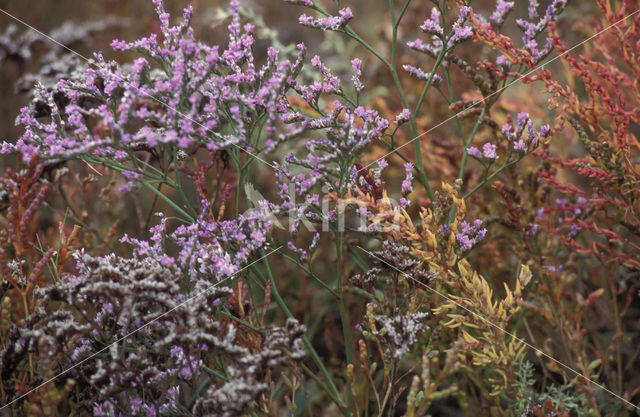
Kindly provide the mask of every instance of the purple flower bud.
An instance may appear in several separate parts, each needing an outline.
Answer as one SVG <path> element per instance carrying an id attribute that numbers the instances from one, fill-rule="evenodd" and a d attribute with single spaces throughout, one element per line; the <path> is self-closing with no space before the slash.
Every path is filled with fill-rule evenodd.
<path id="1" fill-rule="evenodd" d="M 540 136 L 544 137 L 548 136 L 550 132 L 550 128 L 549 125 L 541 125 L 539 129 Z"/>
<path id="2" fill-rule="evenodd" d="M 438 9 L 434 7 L 431 12 L 430 18 L 426 19 L 420 28 L 423 32 L 432 34 L 438 36 L 443 36 L 443 29 L 440 25 L 440 19 L 441 15 Z"/>
<path id="3" fill-rule="evenodd" d="M 467 149 L 467 154 L 473 157 L 480 158 L 482 157 L 482 155 L 478 148 L 472 146 Z"/>
<path id="4" fill-rule="evenodd" d="M 512 10 L 514 6 L 514 2 L 512 1 L 498 0 L 496 5 L 496 9 L 489 18 L 493 22 L 498 25 L 502 25 L 508 13 Z"/>
<path id="5" fill-rule="evenodd" d="M 359 94 L 364 88 L 364 86 L 361 80 L 362 73 L 361 68 L 361 60 L 357 58 L 354 58 L 351 62 L 352 67 L 354 71 L 354 75 L 352 78 L 356 92 Z"/>
<path id="6" fill-rule="evenodd" d="M 505 55 L 501 55 L 496 58 L 496 65 L 501 66 L 507 67 L 510 65 L 510 61 L 508 59 Z"/>
<path id="7" fill-rule="evenodd" d="M 409 74 L 418 79 L 423 80 L 427 80 L 431 77 L 431 73 L 425 73 L 422 69 L 415 67 L 411 65 L 406 64 L 402 66 Z M 442 78 L 437 74 L 433 74 L 432 85 L 436 86 L 442 82 Z"/>
<path id="8" fill-rule="evenodd" d="M 353 17 L 352 11 L 348 6 L 346 8 L 339 10 L 337 16 L 329 16 L 317 19 L 316 19 L 303 13 L 299 18 L 299 23 L 304 26 L 320 29 L 324 31 L 329 30 L 338 30 L 346 26 Z"/>
<path id="9" fill-rule="evenodd" d="M 409 109 L 404 108 L 395 118 L 395 122 L 398 126 L 406 122 L 410 119 L 411 113 Z"/>
<path id="10" fill-rule="evenodd" d="M 313 7 L 313 3 L 312 0 L 284 0 L 284 2 L 289 4 L 296 5 L 300 5 L 309 7 Z"/>
<path id="11" fill-rule="evenodd" d="M 524 112 L 521 112 L 517 114 L 517 121 L 518 129 L 522 129 L 525 124 L 529 119 L 529 114 Z"/>
<path id="12" fill-rule="evenodd" d="M 413 190 L 412 182 L 413 178 L 413 164 L 409 163 L 405 163 L 405 174 L 406 174 L 405 178 L 402 183 L 402 195 L 406 195 L 412 192 Z"/>
<path id="13" fill-rule="evenodd" d="M 111 46 L 114 50 L 123 51 L 127 50 L 127 43 L 124 41 L 116 39 L 114 39 L 110 44 Z"/>

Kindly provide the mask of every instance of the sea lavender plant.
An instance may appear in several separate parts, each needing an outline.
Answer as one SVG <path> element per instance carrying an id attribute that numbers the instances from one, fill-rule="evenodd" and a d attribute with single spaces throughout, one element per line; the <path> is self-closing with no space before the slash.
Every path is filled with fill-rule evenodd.
<path id="1" fill-rule="evenodd" d="M 160 21 L 150 36 L 134 41 L 113 40 L 118 62 L 96 53 L 89 64 L 66 56 L 21 81 L 32 98 L 18 116 L 21 138 L 3 145 L 3 152 L 18 154 L 21 166 L 2 179 L 0 330 L 3 405 L 37 388 L 8 407 L 15 415 L 318 415 L 521 415 L 552 416 L 578 414 L 624 415 L 636 395 L 637 247 L 634 88 L 636 20 L 612 29 L 602 45 L 595 42 L 578 58 L 562 56 L 570 73 L 565 80 L 540 67 L 552 50 L 567 51 L 554 22 L 563 15 L 576 22 L 573 38 L 584 29 L 563 1 L 528 2 L 524 10 L 511 1 L 475 2 L 390 2 L 382 13 L 375 3 L 364 9 L 338 1 L 284 0 L 304 10 L 298 29 L 287 28 L 286 45 L 264 27 L 260 16 L 233 0 L 228 10 L 209 15 L 186 8 L 178 24 L 158 0 L 152 2 Z M 594 32 L 620 21 L 636 2 L 597 2 L 600 12 Z M 198 15 L 230 20 L 212 30 L 229 35 L 223 47 L 208 44 L 198 32 Z M 542 85 L 552 96 L 548 109 L 532 88 Z M 323 37 L 323 45 L 298 43 L 308 35 Z M 613 388 L 607 393 L 589 379 Z"/>
<path id="2" fill-rule="evenodd" d="M 227 416 L 238 415 L 270 387 L 268 383 L 260 382 L 265 370 L 278 366 L 290 358 L 299 361 L 304 355 L 299 337 L 305 329 L 294 320 L 289 320 L 284 328 L 274 327 L 267 332 L 259 350 L 254 352 L 236 342 L 236 328 L 234 323 L 213 319 L 224 306 L 220 301 L 233 293 L 227 287 L 211 286 L 204 291 L 195 286 L 196 293 L 184 293 L 181 289 L 181 274 L 172 267 L 164 266 L 152 257 L 125 259 L 110 255 L 99 259 L 79 252 L 76 257 L 77 274 L 66 277 L 62 283 L 41 290 L 40 296 L 54 302 L 59 301 L 68 307 L 48 316 L 41 309 L 30 318 L 26 328 L 14 333 L 18 339 L 0 353 L 0 360 L 7 378 L 21 355 L 36 351 L 56 359 L 60 366 L 67 367 L 70 361 L 82 361 L 83 366 L 73 368 L 70 375 L 77 381 L 85 381 L 87 388 L 83 393 L 86 408 L 91 407 L 94 415 L 109 416 L 122 409 L 133 415 L 141 409 L 156 416 L 168 412 L 189 410 L 197 415 L 214 413 Z M 214 358 L 218 355 L 226 356 L 230 361 L 222 372 L 215 371 Z M 202 394 L 193 390 L 193 385 L 207 379 L 206 389 Z M 207 371 L 221 379 L 222 385 L 212 384 Z M 94 352 L 107 353 L 91 362 L 81 360 L 93 356 Z M 72 313 L 75 309 L 86 322 L 80 323 Z M 47 349 L 35 348 L 44 338 Z M 175 387 L 164 393 L 163 386 Z M 95 402 L 92 407 L 89 402 L 93 394 Z"/>
<path id="3" fill-rule="evenodd" d="M 18 153 L 28 161 L 31 157 L 77 159 L 115 169 L 124 173 L 127 180 L 124 190 L 131 190 L 137 182 L 153 190 L 153 184 L 160 181 L 183 193 L 179 179 L 168 176 L 168 172 L 181 167 L 186 156 L 201 148 L 212 152 L 227 151 L 242 174 L 246 175 L 247 166 L 240 158 L 245 152 L 252 158 L 263 159 L 256 154 L 272 152 L 277 144 L 289 136 L 275 137 L 276 125 L 280 122 L 279 113 L 289 113 L 283 102 L 286 91 L 295 87 L 304 52 L 302 45 L 296 63 L 278 59 L 279 52 L 273 48 L 268 49 L 265 65 L 258 67 L 252 50 L 254 43 L 253 24 L 241 25 L 237 2 L 231 2 L 232 19 L 228 28 L 229 44 L 226 50 L 198 41 L 190 24 L 192 8 L 185 9 L 182 22 L 172 27 L 161 2 L 155 4 L 161 24 L 162 40 L 156 34 L 131 42 L 116 40 L 111 44 L 116 50 L 136 53 L 141 56 L 123 67 L 114 61 L 106 61 L 98 52 L 83 71 L 74 71 L 71 78 L 60 80 L 52 90 L 43 85 L 37 86 L 32 104 L 22 109 L 19 122 L 25 129 L 24 135 L 15 143 L 3 143 L 3 153 Z M 327 78 L 327 82 L 306 87 L 303 96 L 312 103 L 321 91 L 336 91 L 335 80 L 316 58 L 312 63 Z M 187 218 L 193 219 L 194 211 L 177 208 Z M 151 163 L 140 156 L 140 152 L 151 154 Z M 190 208 L 191 204 L 186 198 L 183 203 Z"/>

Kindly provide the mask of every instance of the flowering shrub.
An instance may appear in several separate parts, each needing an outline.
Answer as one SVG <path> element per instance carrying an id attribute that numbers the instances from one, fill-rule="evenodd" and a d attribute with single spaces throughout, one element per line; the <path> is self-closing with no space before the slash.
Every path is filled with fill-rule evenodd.
<path id="1" fill-rule="evenodd" d="M 68 49 L 83 38 L 54 32 L 63 42 L 47 51 L 37 72 L 13 80 L 30 101 L 16 115 L 21 134 L 2 143 L 0 150 L 9 165 L 0 179 L 2 229 L 0 233 L 0 394 L 2 415 L 176 416 L 343 415 L 629 416 L 640 410 L 639 315 L 640 238 L 637 83 L 640 72 L 635 46 L 640 39 L 640 2 L 569 5 L 563 0 L 516 2 L 433 1 L 429 7 L 407 0 L 379 12 L 387 18 L 376 40 L 364 29 L 368 12 L 340 1 L 284 0 L 287 12 L 299 12 L 297 35 L 317 34 L 334 46 L 282 42 L 247 5 L 231 0 L 216 16 L 228 38 L 217 45 L 208 41 L 191 5 L 172 17 L 161 0 L 152 0 L 158 22 L 150 35 L 134 40 L 114 39 L 111 52 L 96 52 L 88 59 Z M 0 38 L 0 65 L 31 60 L 36 38 L 11 27 Z M 82 27 L 83 37 L 123 24 L 108 18 Z M 578 50 L 565 39 L 580 33 Z"/>

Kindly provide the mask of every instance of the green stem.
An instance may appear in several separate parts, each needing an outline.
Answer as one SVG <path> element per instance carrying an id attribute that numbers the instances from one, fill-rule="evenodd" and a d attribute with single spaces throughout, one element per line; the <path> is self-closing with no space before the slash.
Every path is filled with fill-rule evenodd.
<path id="1" fill-rule="evenodd" d="M 225 375 L 221 373 L 206 366 L 203 366 L 203 369 L 208 373 L 224 381 L 229 382 L 229 378 Z"/>
<path id="2" fill-rule="evenodd" d="M 132 171 L 131 167 L 125 165 L 112 162 L 105 159 L 98 159 L 84 157 L 78 159 L 84 162 L 97 165 L 104 166 L 119 172 Z M 138 173 L 147 177 L 154 180 L 163 180 L 163 175 L 155 176 L 150 173 L 146 171 L 139 171 Z"/>
<path id="3" fill-rule="evenodd" d="M 302 335 L 303 344 L 304 344 L 314 362 L 326 379 L 330 389 L 333 394 L 332 398 L 337 399 L 336 403 L 340 408 L 342 412 L 345 416 L 350 416 L 350 413 L 345 409 L 346 405 L 342 399 L 339 392 L 328 371 L 310 341 L 307 335 Z M 294 317 L 279 293 L 278 289 L 269 264 L 265 257 L 263 261 L 271 286 L 271 295 L 285 315 L 290 318 L 294 318 Z M 264 256 L 264 250 L 261 250 L 261 255 Z"/>
<path id="4" fill-rule="evenodd" d="M 422 91 L 413 113 L 413 114 L 417 114 L 420 110 L 427 92 L 431 86 L 436 73 L 437 68 L 439 67 L 443 60 L 446 52 L 447 51 L 443 48 L 439 54 L 436 58 L 436 62 L 435 62 L 433 71 L 431 72 L 429 77 Z M 416 130 L 417 133 L 417 127 Z"/>
<path id="5" fill-rule="evenodd" d="M 345 347 L 345 352 L 347 364 L 352 364 L 352 356 L 353 358 L 349 319 L 345 306 L 345 294 L 343 290 L 342 275 L 344 236 L 344 231 L 337 231 L 336 248 L 337 255 L 336 278 L 336 290 L 338 297 L 338 306 L 341 322 Z M 353 396 L 351 390 L 347 388 L 347 400 L 349 407 L 353 402 Z"/>
<path id="6" fill-rule="evenodd" d="M 393 8 L 393 0 L 389 0 L 393 27 L 392 54 L 392 63 L 386 59 L 347 25 L 342 31 L 355 40 L 376 57 L 388 68 L 392 76 L 394 84 L 399 94 L 404 107 L 410 108 L 397 73 L 396 66 L 397 30 L 400 22 L 411 0 L 408 0 L 405 4 L 398 19 L 395 19 L 395 12 Z M 430 198 L 435 197 L 424 171 L 421 150 L 418 144 L 414 144 L 417 159 L 416 168 L 418 174 L 417 179 L 422 184 Z M 419 135 L 415 118 L 412 114 L 412 130 L 414 137 Z M 314 2 L 315 9 L 327 16 L 329 14 L 325 11 Z"/>
<path id="7" fill-rule="evenodd" d="M 423 184 L 423 186 L 426 182 L 425 188 L 429 197 L 433 199 L 434 195 L 425 175 L 422 158 L 420 134 L 418 130 L 416 116 L 419 112 L 421 108 L 427 93 L 433 82 L 436 72 L 443 60 L 447 51 L 444 46 L 447 44 L 448 37 L 443 38 L 443 46 L 437 57 L 432 71 L 423 89 L 413 112 L 411 112 L 410 118 L 410 122 L 413 134 L 413 145 L 416 158 L 417 169 L 419 173 L 418 177 Z M 444 14 L 442 14 L 443 18 L 443 28 L 444 26 Z M 397 28 L 394 28 L 394 35 L 397 30 Z M 396 66 L 394 60 L 394 71 Z M 395 84 L 399 85 L 399 81 Z M 404 106 L 408 108 L 408 104 Z"/>
<path id="8" fill-rule="evenodd" d="M 397 149 L 395 147 L 393 143 L 390 143 L 379 137 L 378 141 L 388 147 L 391 151 L 397 155 L 403 160 L 406 162 L 411 163 L 412 161 L 410 160 Z"/>
<path id="9" fill-rule="evenodd" d="M 413 142 L 414 152 L 416 156 L 416 165 L 418 172 L 418 177 L 425 188 L 429 197 L 433 200 L 434 194 L 429 184 L 424 171 L 424 167 L 422 158 L 420 134 L 418 128 L 416 118 L 417 113 L 419 112 L 427 92 L 431 86 L 437 69 L 444 57 L 444 47 L 438 56 L 433 70 L 430 75 L 422 91 L 414 111 L 410 114 L 410 122 L 413 134 Z M 397 86 L 401 88 L 399 80 L 394 68 L 393 75 Z M 406 103 L 406 99 L 402 101 Z M 408 104 L 404 105 L 408 108 Z"/>
<path id="10" fill-rule="evenodd" d="M 190 203 L 182 187 L 179 176 L 178 161 L 178 154 L 177 147 L 174 147 L 174 152 L 173 159 L 175 179 L 176 188 L 183 201 L 193 217 L 197 219 L 198 215 L 195 210 Z"/>
<path id="11" fill-rule="evenodd" d="M 238 180 L 236 192 L 236 216 L 238 216 L 240 212 L 240 203 L 242 191 L 242 189 L 245 178 L 244 170 L 243 169 L 239 169 L 238 174 Z"/>
<path id="12" fill-rule="evenodd" d="M 397 28 L 399 25 L 401 21 L 411 2 L 411 0 L 406 0 L 406 1 L 402 8 L 394 26 L 395 27 Z"/>
<path id="13" fill-rule="evenodd" d="M 468 160 L 468 153 L 467 149 L 469 144 L 471 144 L 478 130 L 481 123 L 481 120 L 487 112 L 489 107 L 488 106 L 483 108 L 481 115 L 478 118 L 470 135 L 468 140 L 465 141 L 463 137 L 463 154 L 457 179 L 462 180 L 466 169 L 466 165 Z M 455 206 L 450 210 L 449 223 L 450 225 L 453 221 L 457 212 L 457 207 Z"/>
<path id="14" fill-rule="evenodd" d="M 337 256 L 336 279 L 336 284 L 338 299 L 339 312 L 342 324 L 346 358 L 348 364 L 352 363 L 352 348 L 349 321 L 344 302 L 344 295 L 342 279 L 343 249 L 344 251 L 344 232 L 338 230 L 337 235 L 336 246 Z"/>
<path id="15" fill-rule="evenodd" d="M 449 104 L 453 103 L 454 99 L 453 93 L 453 89 L 450 76 L 449 68 L 447 67 L 444 69 L 445 81 L 446 79 L 449 95 L 448 99 L 440 89 L 438 89 L 447 102 Z M 471 142 L 467 143 L 464 138 L 464 133 L 458 113 L 456 111 L 455 118 L 457 127 L 462 143 L 465 148 L 472 143 Z"/>
<path id="16" fill-rule="evenodd" d="M 256 332 L 260 333 L 263 337 L 266 337 L 266 333 L 265 331 L 254 326 L 250 324 L 250 323 L 235 316 L 226 311 L 222 310 L 221 309 L 220 314 Z"/>
<path id="17" fill-rule="evenodd" d="M 285 254 L 280 251 L 277 251 L 280 255 L 289 260 L 295 264 L 310 276 L 319 284 L 330 292 L 334 297 L 339 298 L 338 294 L 327 284 L 323 281 L 314 273 L 308 268 L 303 265 L 297 260 Z"/>
<path id="18" fill-rule="evenodd" d="M 317 377 L 313 371 L 303 364 L 301 364 L 301 366 L 304 372 L 312 378 L 325 393 L 327 393 L 335 403 L 339 403 L 341 400 L 340 398 L 335 396 L 335 394 L 331 392 L 325 384 Z"/>
<path id="19" fill-rule="evenodd" d="M 485 116 L 488 108 L 484 107 L 481 114 L 477 120 L 470 135 L 468 140 L 464 141 L 463 155 L 457 179 L 461 180 L 464 176 L 465 171 L 468 158 L 468 154 L 467 150 L 468 146 L 472 143 L 481 123 L 481 119 Z"/>
<path id="20" fill-rule="evenodd" d="M 391 68 L 391 63 L 383 57 L 370 45 L 356 33 L 348 26 L 345 26 L 343 32 L 351 37 L 359 43 L 366 49 L 379 59 L 383 64 L 389 68 Z"/>
<path id="21" fill-rule="evenodd" d="M 190 223 L 195 223 L 195 218 L 188 214 L 185 210 L 180 207 L 162 192 L 154 187 L 151 182 L 147 181 L 141 181 L 144 185 L 152 191 L 162 199 L 179 213 Z"/>
<path id="22" fill-rule="evenodd" d="M 414 151 L 416 158 L 416 168 L 418 172 L 418 179 L 425 189 L 429 198 L 433 199 L 434 195 L 433 191 L 429 183 L 424 171 L 421 148 L 419 140 L 415 140 L 419 135 L 415 114 L 419 111 L 423 99 L 432 82 L 435 71 L 441 60 L 437 61 L 433 71 L 423 90 L 419 101 L 416 107 L 416 111 L 412 112 L 410 116 L 410 123 L 412 131 Z M 397 37 L 398 27 L 410 1 L 407 1 L 398 19 L 395 18 L 395 11 L 393 5 L 393 0 L 389 0 L 389 5 L 393 27 L 392 38 L 392 58 L 391 63 L 387 63 L 392 76 L 393 81 L 399 94 L 404 107 L 408 109 L 409 105 L 397 72 Z"/>

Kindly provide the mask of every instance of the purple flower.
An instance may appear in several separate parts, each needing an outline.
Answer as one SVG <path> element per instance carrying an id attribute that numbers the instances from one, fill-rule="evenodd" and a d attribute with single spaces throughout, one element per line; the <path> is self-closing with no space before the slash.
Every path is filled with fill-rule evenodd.
<path id="1" fill-rule="evenodd" d="M 177 400 L 177 396 L 179 395 L 179 386 L 174 386 L 176 387 L 171 387 L 167 390 L 167 394 L 170 400 L 175 401 Z"/>
<path id="2" fill-rule="evenodd" d="M 467 149 L 467 154 L 473 157 L 480 158 L 482 157 L 482 155 L 478 148 L 472 146 Z"/>
<path id="3" fill-rule="evenodd" d="M 483 224 L 482 220 L 476 219 L 472 225 L 465 221 L 460 222 L 460 231 L 455 235 L 459 246 L 462 251 L 467 251 L 471 249 L 474 245 L 485 238 L 487 232 L 486 228 L 481 228 Z"/>
<path id="4" fill-rule="evenodd" d="M 329 69 L 323 64 L 319 56 L 315 55 L 311 60 L 312 66 L 320 71 L 323 76 L 323 81 L 319 82 L 318 81 L 307 87 L 301 90 L 303 97 L 309 102 L 316 102 L 321 94 L 336 93 L 336 94 L 340 92 L 340 78 L 333 76 Z"/>
<path id="5" fill-rule="evenodd" d="M 431 34 L 438 36 L 444 36 L 443 29 L 440 25 L 440 19 L 441 15 L 439 10 L 435 6 L 431 12 L 430 18 L 426 19 L 420 28 L 423 32 Z"/>
<path id="6" fill-rule="evenodd" d="M 533 19 L 538 16 L 538 12 L 537 10 L 539 6 L 539 4 L 538 0 L 529 0 L 528 13 L 529 19 Z"/>
<path id="7" fill-rule="evenodd" d="M 493 22 L 498 25 L 502 25 L 508 13 L 512 10 L 514 6 L 514 2 L 512 1 L 498 0 L 496 5 L 496 9 L 489 18 Z"/>
<path id="8" fill-rule="evenodd" d="M 466 6 L 462 6 L 459 10 L 459 15 L 457 19 L 454 23 L 452 28 L 453 30 L 453 34 L 447 43 L 447 49 L 451 48 L 454 45 L 472 37 L 473 33 L 472 27 L 467 24 L 468 17 L 470 12 L 470 8 Z"/>
<path id="9" fill-rule="evenodd" d="M 362 73 L 361 68 L 361 60 L 357 58 L 354 58 L 351 62 L 352 67 L 354 72 L 354 76 L 352 78 L 356 92 L 359 94 L 364 88 L 364 86 L 361 80 Z"/>
<path id="10" fill-rule="evenodd" d="M 114 39 L 110 44 L 111 46 L 114 50 L 123 51 L 127 50 L 127 43 L 124 41 L 116 39 Z"/>
<path id="11" fill-rule="evenodd" d="M 395 118 L 395 124 L 399 126 L 400 125 L 406 122 L 410 119 L 411 113 L 409 109 L 404 108 Z"/>
<path id="12" fill-rule="evenodd" d="M 364 206 L 360 206 L 356 211 L 359 215 L 366 218 L 370 216 L 371 214 L 368 209 Z"/>
<path id="13" fill-rule="evenodd" d="M 500 66 L 507 67 L 510 65 L 510 61 L 508 59 L 505 55 L 501 55 L 496 58 L 496 65 Z"/>
<path id="14" fill-rule="evenodd" d="M 405 166 L 405 178 L 402 183 L 402 195 L 406 195 L 412 192 L 413 190 L 412 184 L 413 176 L 413 164 L 409 163 L 405 163 L 404 168 Z"/>
<path id="15" fill-rule="evenodd" d="M 533 122 L 528 113 L 522 112 L 517 114 L 515 124 L 510 120 L 502 126 L 501 130 L 508 140 L 512 142 L 515 151 L 525 152 L 529 146 L 537 146 L 540 140 L 549 136 L 550 132 L 550 127 L 547 125 L 543 125 L 536 131 L 533 125 Z M 526 130 L 527 134 L 523 135 Z"/>
<path id="16" fill-rule="evenodd" d="M 145 405 L 145 417 L 156 417 L 157 415 L 156 409 L 154 405 Z"/>
<path id="17" fill-rule="evenodd" d="M 138 397 L 137 397 L 130 399 L 130 404 L 132 411 L 136 412 L 139 410 L 143 403 L 142 399 Z"/>
<path id="18" fill-rule="evenodd" d="M 346 26 L 353 17 L 352 11 L 349 7 L 339 10 L 337 16 L 329 16 L 316 19 L 303 13 L 299 18 L 299 23 L 304 26 L 320 29 L 324 31 L 329 30 L 338 30 Z"/>
<path id="19" fill-rule="evenodd" d="M 266 59 L 254 55 L 254 25 L 241 23 L 238 1 L 233 0 L 226 47 L 211 46 L 199 41 L 190 25 L 192 8 L 184 8 L 183 20 L 173 25 L 161 1 L 154 1 L 164 42 L 155 34 L 132 41 L 114 40 L 111 45 L 117 50 L 139 53 L 130 65 L 121 65 L 114 61 L 107 61 L 101 53 L 96 53 L 91 64 L 74 71 L 69 79 L 60 80 L 54 87 L 37 87 L 34 92 L 33 102 L 42 103 L 48 109 L 45 117 L 34 117 L 34 106 L 26 106 L 18 119 L 25 132 L 17 142 L 0 144 L 0 153 L 20 153 L 25 161 L 35 155 L 40 158 L 73 158 L 81 155 L 116 160 L 128 166 L 131 145 L 151 147 L 175 146 L 187 152 L 199 147 L 214 151 L 235 147 L 254 153 L 258 152 L 247 143 L 250 130 L 257 120 L 264 120 L 264 141 L 259 147 L 264 153 L 271 152 L 284 141 L 301 133 L 295 132 L 277 137 L 276 123 L 290 110 L 284 92 L 293 89 L 312 103 L 322 94 L 338 92 L 340 80 L 319 63 L 315 66 L 324 79 L 308 86 L 301 85 L 296 78 L 304 64 L 305 45 L 297 45 L 298 55 L 295 61 L 279 60 L 276 48 L 266 48 Z M 339 26 L 350 19 L 351 10 L 345 9 L 339 13 Z M 133 190 L 139 179 L 130 177 L 122 190 Z M 60 108 L 54 95 L 63 95 L 68 104 Z M 308 125 L 305 120 L 296 119 L 297 127 L 304 130 Z M 150 61 L 163 62 L 162 68 L 151 68 Z M 106 104 L 86 106 L 95 99 Z M 96 119 L 100 121 L 98 130 L 94 127 Z M 310 1 L 305 0 L 299 3 L 308 6 Z M 140 175 L 145 172 L 130 169 Z"/>
<path id="20" fill-rule="evenodd" d="M 518 151 L 525 151 L 526 144 L 525 144 L 524 140 L 520 139 L 514 143 L 514 149 Z"/>
<path id="21" fill-rule="evenodd" d="M 300 5 L 309 7 L 313 7 L 313 3 L 312 0 L 284 0 L 284 2 L 289 4 L 296 5 Z"/>
<path id="22" fill-rule="evenodd" d="M 581 227 L 575 225 L 571 225 L 569 234 L 570 236 L 574 236 L 579 233 L 582 229 Z"/>
<path id="23" fill-rule="evenodd" d="M 497 146 L 489 142 L 488 142 L 483 145 L 483 154 L 485 158 L 492 159 L 497 159 L 498 157 L 497 152 L 496 154 Z"/>
<path id="24" fill-rule="evenodd" d="M 462 234 L 457 234 L 456 237 L 458 243 L 462 251 L 466 251 L 470 250 L 473 246 L 474 243 L 472 239 L 469 238 L 469 236 Z"/>
<path id="25" fill-rule="evenodd" d="M 377 166 L 374 171 L 374 177 L 375 185 L 380 185 L 381 183 L 381 178 L 382 172 L 388 165 L 388 164 L 385 159 L 381 159 L 377 162 Z"/>
<path id="26" fill-rule="evenodd" d="M 376 111 L 360 106 L 353 106 L 336 100 L 330 105 L 334 108 L 323 117 L 315 119 L 306 119 L 306 128 L 320 131 L 320 136 L 307 140 L 304 152 L 290 154 L 275 174 L 277 183 L 278 193 L 282 201 L 278 205 L 280 210 L 289 212 L 290 228 L 293 234 L 296 235 L 301 225 L 312 228 L 307 221 L 322 219 L 323 223 L 333 223 L 337 218 L 334 211 L 329 210 L 323 219 L 316 211 L 307 206 L 318 201 L 318 195 L 313 191 L 313 187 L 323 187 L 327 190 L 336 190 L 337 186 L 335 178 L 347 174 L 348 178 L 346 188 L 355 191 L 356 187 L 362 190 L 371 191 L 374 184 L 369 184 L 358 175 L 358 169 L 353 169 L 348 173 L 341 172 L 344 166 L 354 166 L 355 158 L 371 142 L 381 137 L 389 126 L 389 122 Z M 380 161 L 377 171 L 374 175 L 375 181 L 379 183 L 381 171 L 386 166 L 386 162 Z M 294 174 L 291 165 L 305 167 L 305 173 Z M 306 129 L 302 129 L 294 131 L 297 136 Z M 303 200 L 304 204 L 298 202 Z"/>
<path id="27" fill-rule="evenodd" d="M 516 118 L 517 122 L 517 126 L 518 130 L 522 129 L 527 121 L 530 119 L 529 114 L 524 112 L 519 112 L 521 113 L 518 113 Z"/>
<path id="28" fill-rule="evenodd" d="M 538 43 L 535 38 L 542 33 L 551 21 L 555 20 L 566 6 L 568 0 L 553 0 L 546 10 L 544 15 L 536 22 L 534 21 L 538 16 L 538 9 L 539 5 L 537 0 L 530 0 L 529 5 L 529 9 L 528 20 L 524 19 L 517 19 L 516 24 L 523 32 L 522 41 L 525 48 L 531 55 L 535 62 L 539 61 L 551 51 L 552 47 L 551 39 L 547 38 L 543 49 L 538 48 Z"/>
<path id="29" fill-rule="evenodd" d="M 431 73 L 425 73 L 422 69 L 415 67 L 411 65 L 406 64 L 402 66 L 409 74 L 418 79 L 423 80 L 428 80 L 432 75 Z M 438 85 L 442 82 L 442 78 L 437 74 L 433 74 L 432 84 L 434 86 Z"/>
<path id="30" fill-rule="evenodd" d="M 455 27 L 454 28 L 454 37 L 457 41 L 461 41 L 471 37 L 473 33 L 472 28 L 469 26 L 457 26 Z"/>
<path id="31" fill-rule="evenodd" d="M 549 125 L 545 125 L 547 124 L 543 125 L 539 128 L 539 136 L 542 137 L 547 137 L 550 133 L 550 129 Z"/>

